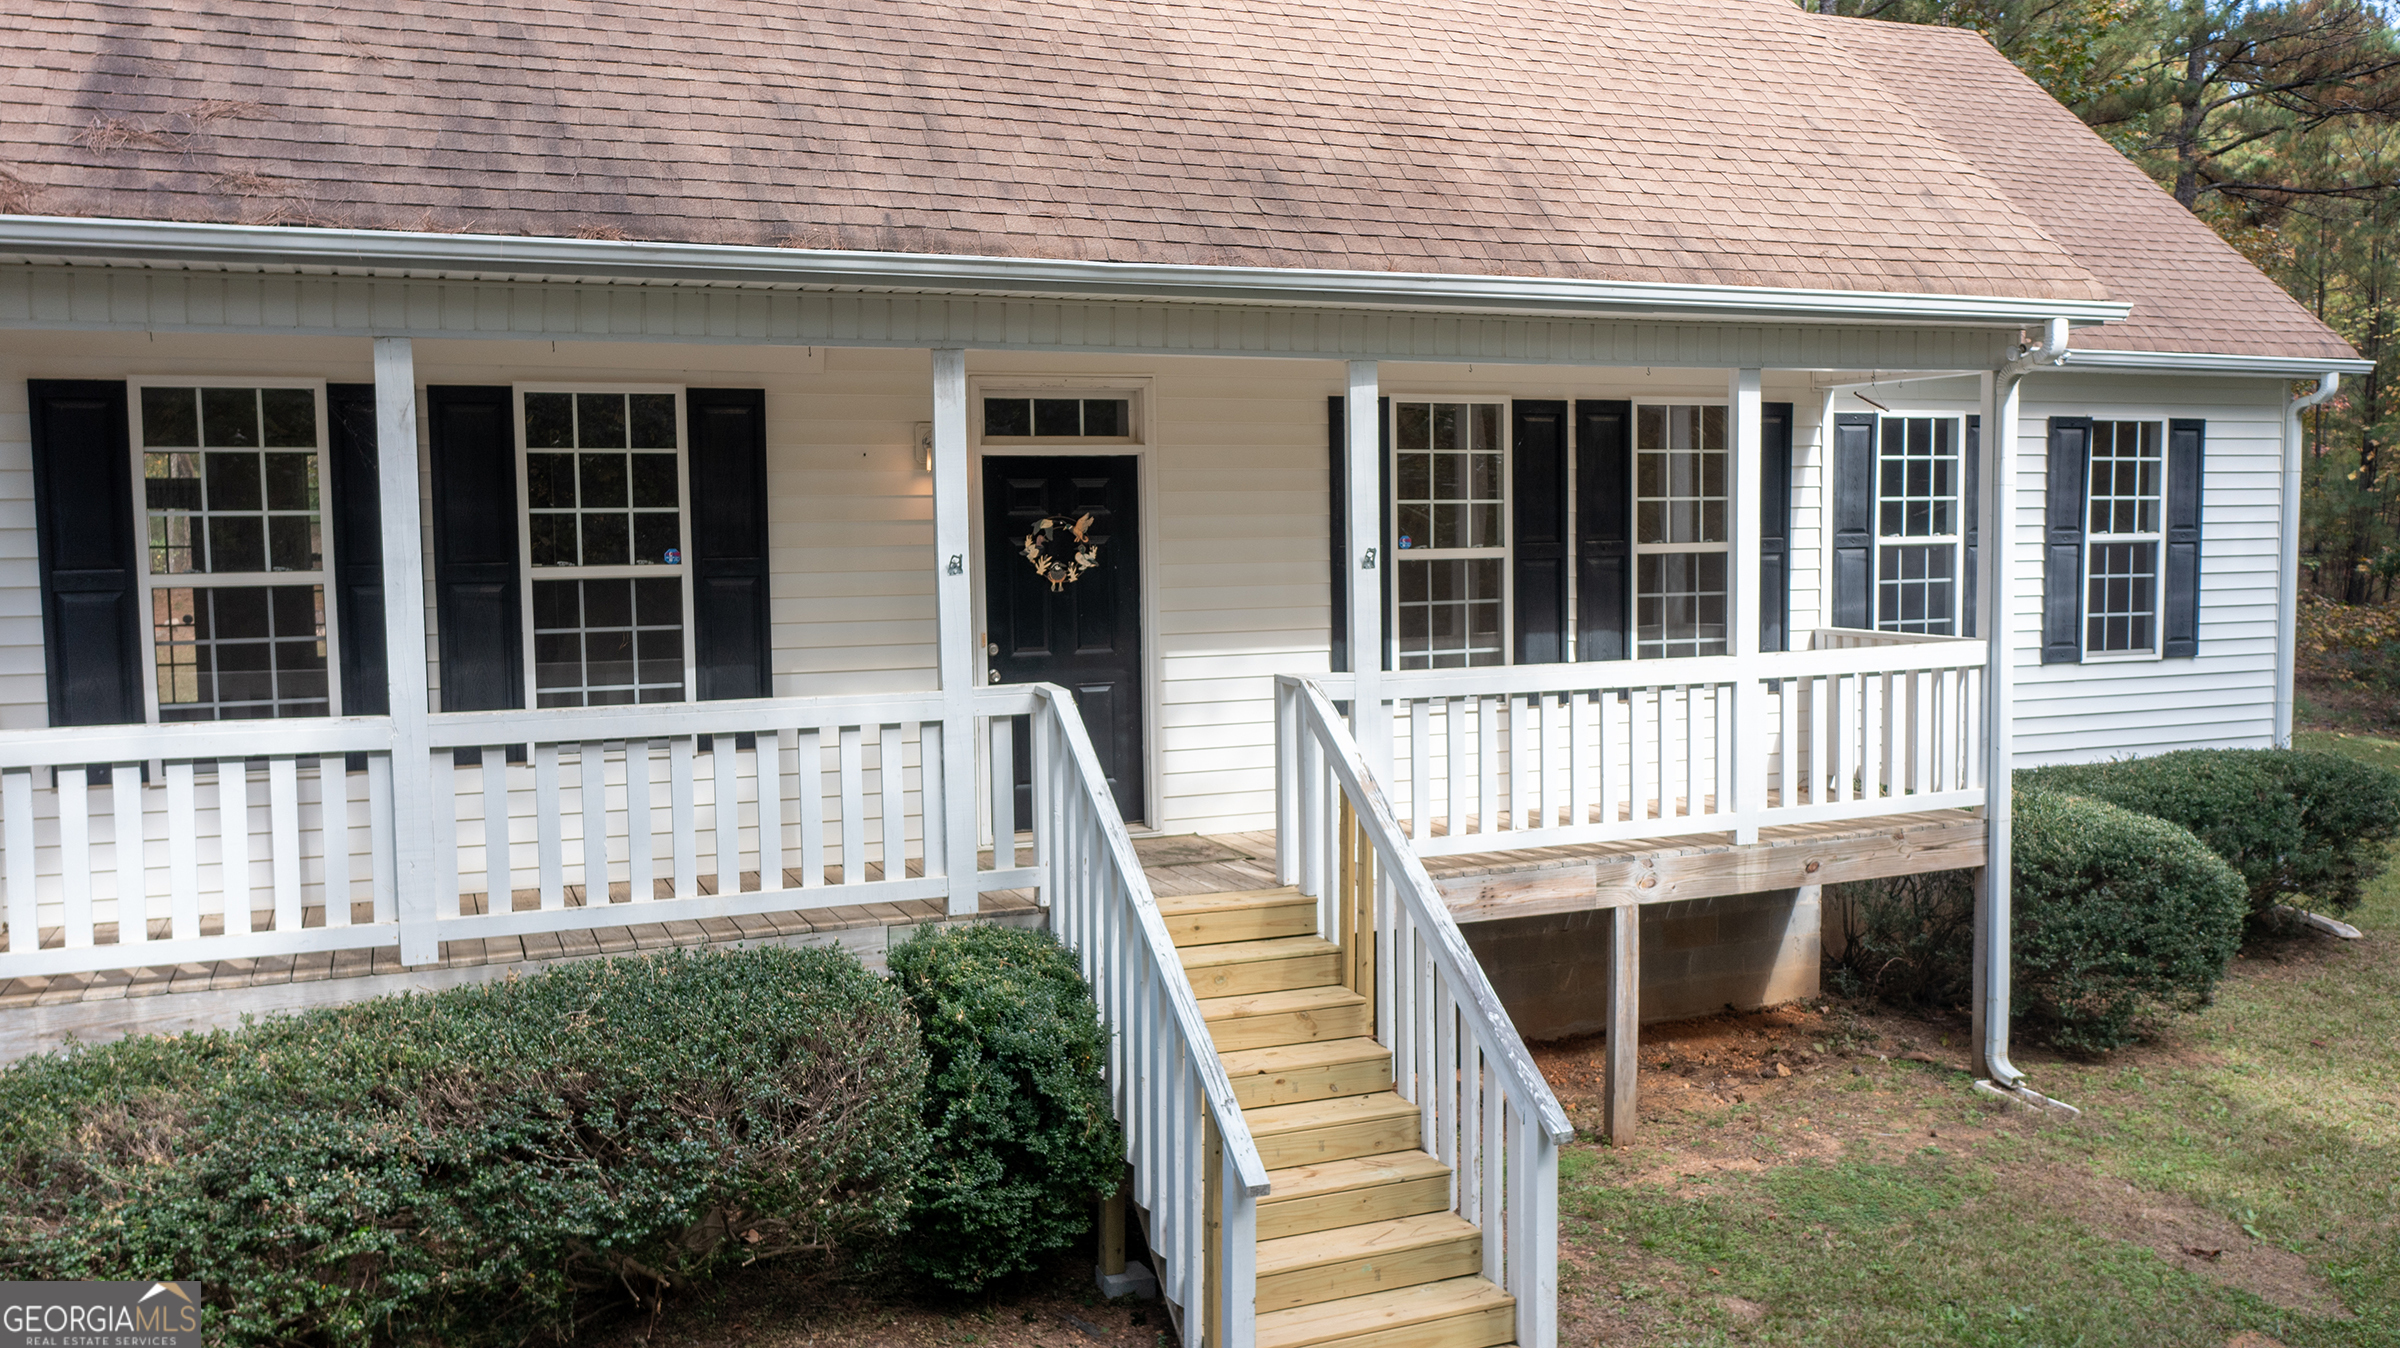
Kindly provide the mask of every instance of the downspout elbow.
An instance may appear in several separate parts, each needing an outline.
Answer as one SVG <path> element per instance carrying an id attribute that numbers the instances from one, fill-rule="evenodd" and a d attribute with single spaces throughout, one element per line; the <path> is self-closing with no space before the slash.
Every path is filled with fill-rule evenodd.
<path id="1" fill-rule="evenodd" d="M 2291 399 L 2289 410 L 2294 415 L 2322 404 L 2338 390 L 2341 376 L 2338 371 L 2329 371 L 2319 376 L 2318 386 L 2314 391 Z"/>
<path id="2" fill-rule="evenodd" d="M 2048 320 L 2041 340 L 2026 345 L 1998 370 L 1999 377 L 2005 379 L 2024 374 L 2035 367 L 2055 364 L 2064 356 L 2068 348 L 2070 325 L 2065 317 L 2053 317 Z"/>

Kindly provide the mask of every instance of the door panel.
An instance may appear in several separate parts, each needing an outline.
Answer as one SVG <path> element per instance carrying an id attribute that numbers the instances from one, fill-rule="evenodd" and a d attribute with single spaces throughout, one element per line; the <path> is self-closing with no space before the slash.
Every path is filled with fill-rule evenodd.
<path id="1" fill-rule="evenodd" d="M 983 460 L 986 621 L 986 679 L 993 683 L 1055 682 L 1073 692 L 1104 774 L 1122 815 L 1130 822 L 1146 818 L 1136 457 L 1075 456 L 988 456 Z M 1075 579 L 1057 586 L 1038 572 L 1025 553 L 1026 540 L 1044 518 L 1061 521 L 1062 532 L 1086 513 L 1093 517 L 1085 539 L 1096 548 L 1096 560 Z M 1023 733 L 1014 737 L 1017 827 L 1031 826 L 1030 749 Z"/>

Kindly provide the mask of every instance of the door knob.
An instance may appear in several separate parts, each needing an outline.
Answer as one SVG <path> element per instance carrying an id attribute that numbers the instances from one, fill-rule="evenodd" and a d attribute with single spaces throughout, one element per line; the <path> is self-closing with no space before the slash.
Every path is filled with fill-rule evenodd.
<path id="1" fill-rule="evenodd" d="M 1000 672 L 996 669 L 992 669 L 988 671 L 988 682 L 992 684 L 998 684 L 1002 682 L 1002 678 Z"/>
<path id="2" fill-rule="evenodd" d="M 987 642 L 987 655 L 996 656 L 1001 652 L 996 642 Z"/>

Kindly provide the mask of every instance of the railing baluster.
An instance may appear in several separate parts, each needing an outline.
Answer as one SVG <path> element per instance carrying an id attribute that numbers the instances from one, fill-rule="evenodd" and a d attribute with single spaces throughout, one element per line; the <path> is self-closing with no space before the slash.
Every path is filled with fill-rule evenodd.
<path id="1" fill-rule="evenodd" d="M 784 830 L 787 821 L 783 775 L 783 732 L 777 728 L 757 732 L 754 768 L 757 798 L 756 819 L 759 883 L 762 892 L 787 888 L 784 857 Z"/>
<path id="2" fill-rule="evenodd" d="M 1465 723 L 1467 702 L 1452 697 L 1444 705 L 1443 728 L 1443 747 L 1446 775 L 1446 794 L 1442 805 L 1445 833 L 1452 835 L 1464 835 L 1469 832 L 1464 816 L 1465 786 L 1467 768 L 1468 734 Z"/>
<path id="3" fill-rule="evenodd" d="M 990 814 L 994 869 L 1008 869 L 1016 866 L 1015 753 L 1012 718 L 995 716 L 988 722 Z M 921 754 L 921 760 L 930 761 L 929 757 Z"/>
<path id="4" fill-rule="evenodd" d="M 81 765 L 56 769 L 60 848 L 61 895 L 65 945 L 70 949 L 94 945 L 87 770 Z"/>
<path id="5" fill-rule="evenodd" d="M 170 927 L 174 940 L 196 939 L 200 934 L 199 826 L 194 766 L 190 761 L 171 760 L 162 764 L 166 780 L 166 824 L 169 860 Z M 25 807 L 30 829 L 30 794 Z"/>
<path id="6" fill-rule="evenodd" d="M 142 764 L 117 764 L 112 772 L 113 820 L 112 837 L 115 865 L 115 894 L 119 944 L 147 941 L 149 910 L 146 871 L 146 843 L 142 798 Z"/>
<path id="7" fill-rule="evenodd" d="M 679 735 L 669 738 L 670 827 L 673 894 L 678 897 L 698 895 L 697 865 L 696 742 L 694 735 Z"/>
<path id="8" fill-rule="evenodd" d="M 713 789 L 711 811 L 715 892 L 722 896 L 744 892 L 741 843 L 738 736 L 719 734 L 712 738 Z"/>
<path id="9" fill-rule="evenodd" d="M 611 902 L 608 848 L 610 810 L 607 801 L 607 745 L 603 742 L 585 742 L 577 745 L 579 775 L 578 820 L 581 831 L 581 876 L 583 907 L 602 908 Z"/>
<path id="10" fill-rule="evenodd" d="M 802 885 L 810 889 L 827 884 L 827 863 L 825 852 L 823 729 L 803 728 L 798 732 L 796 743 L 795 801 L 801 838 Z"/>
<path id="11" fill-rule="evenodd" d="M 646 903 L 656 899 L 655 882 L 651 745 L 647 740 L 628 740 L 624 745 L 626 815 L 629 893 L 629 902 Z"/>
<path id="12" fill-rule="evenodd" d="M 509 819 L 506 750 L 498 746 L 486 746 L 481 753 L 481 801 L 483 808 L 486 913 L 503 913 L 513 910 L 513 876 Z"/>
<path id="13" fill-rule="evenodd" d="M 535 782 L 533 823 L 536 845 L 537 889 L 540 909 L 547 911 L 564 909 L 563 846 L 563 809 L 559 776 L 558 745 L 550 741 L 531 744 Z"/>
<path id="14" fill-rule="evenodd" d="M 880 729 L 878 784 L 882 826 L 881 857 L 884 879 L 901 879 L 907 875 L 906 843 L 907 816 L 903 738 L 904 726 L 888 723 Z"/>
<path id="15" fill-rule="evenodd" d="M 317 757 L 323 856 L 325 925 L 330 926 L 349 926 L 353 924 L 354 843 L 351 816 L 352 786 L 344 755 L 328 755 Z"/>
<path id="16" fill-rule="evenodd" d="M 247 762 L 240 759 L 223 759 L 216 763 L 223 916 L 223 930 L 226 935 L 247 934 L 253 930 L 253 915 Z"/>
<path id="17" fill-rule="evenodd" d="M 1485 834 L 1496 833 L 1501 826 L 1502 803 L 1500 797 L 1502 786 L 1499 770 L 1499 728 L 1501 699 L 1494 697 L 1478 697 L 1472 701 L 1475 711 L 1477 742 L 1476 773 L 1476 831 Z"/>
<path id="18" fill-rule="evenodd" d="M 36 835 L 32 770 L 12 769 L 0 774 L 0 865 L 4 865 L 10 954 L 27 955 L 39 948 Z"/>
<path id="19" fill-rule="evenodd" d="M 838 731 L 841 884 L 862 883 L 866 878 L 864 857 L 865 847 L 863 735 L 861 727 L 843 726 Z"/>
<path id="20" fill-rule="evenodd" d="M 268 760 L 270 844 L 270 870 L 273 893 L 275 931 L 288 932 L 300 929 L 303 922 L 302 876 L 299 851 L 300 819 L 296 760 L 290 755 L 275 755 Z"/>
<path id="21" fill-rule="evenodd" d="M 1412 838 L 1421 839 L 1432 836 L 1433 798 L 1431 775 L 1431 703 L 1425 699 L 1411 699 L 1406 702 L 1410 732 L 1410 774 L 1408 789 Z"/>

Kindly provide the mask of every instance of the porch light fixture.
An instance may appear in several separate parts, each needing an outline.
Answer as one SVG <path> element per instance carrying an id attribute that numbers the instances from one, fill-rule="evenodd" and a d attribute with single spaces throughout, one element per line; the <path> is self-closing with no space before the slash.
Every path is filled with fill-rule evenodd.
<path id="1" fill-rule="evenodd" d="M 929 422 L 918 422 L 914 428 L 914 440 L 916 464 L 919 471 L 930 473 L 933 467 L 933 424 Z"/>

